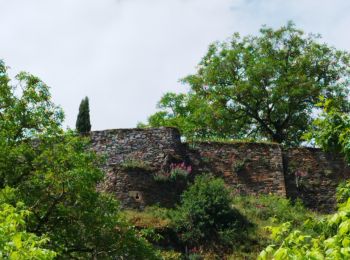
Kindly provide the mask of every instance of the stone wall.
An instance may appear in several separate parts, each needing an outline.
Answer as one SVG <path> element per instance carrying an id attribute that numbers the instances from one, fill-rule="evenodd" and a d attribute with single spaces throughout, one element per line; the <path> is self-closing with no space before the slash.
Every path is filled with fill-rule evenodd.
<path id="1" fill-rule="evenodd" d="M 178 200 L 185 187 L 184 183 L 160 183 L 155 181 L 153 175 L 160 171 L 164 172 L 169 171 L 170 164 L 176 162 L 183 162 L 187 160 L 184 151 L 184 147 L 180 140 L 180 136 L 178 130 L 174 128 L 163 128 L 153 129 L 117 129 L 101 131 L 95 131 L 91 133 L 92 147 L 97 153 L 106 157 L 106 162 L 103 168 L 106 173 L 106 181 L 100 185 L 99 189 L 105 190 L 114 194 L 120 200 L 122 207 L 141 209 L 148 205 L 159 204 L 166 207 L 173 206 Z"/>
<path id="2" fill-rule="evenodd" d="M 223 178 L 226 184 L 239 190 L 243 193 L 254 194 L 264 193 L 266 194 L 271 193 L 286 196 L 285 184 L 283 170 L 282 152 L 279 145 L 262 143 L 229 143 L 207 142 L 189 144 L 188 153 L 196 173 L 209 172 Z"/>
<path id="3" fill-rule="evenodd" d="M 319 210 L 325 212 L 333 211 L 336 204 L 336 188 L 341 181 L 350 178 L 350 171 L 341 157 L 327 153 L 322 152 L 320 149 L 310 148 L 291 148 L 283 152 L 284 157 L 285 177 L 287 192 L 287 197 L 294 199 L 300 198 L 307 207 Z"/>
<path id="4" fill-rule="evenodd" d="M 175 157 L 181 160 L 183 156 L 183 146 L 180 140 L 180 135 L 177 129 L 173 128 L 169 128 L 161 127 L 163 128 L 141 129 L 116 129 L 91 132 L 92 147 L 98 153 L 106 156 L 106 167 L 110 168 L 123 162 L 129 160 L 137 160 L 144 161 L 153 167 L 157 168 L 161 168 L 164 163 L 171 157 Z"/>
<path id="5" fill-rule="evenodd" d="M 99 188 L 117 195 L 116 196 L 120 202 L 122 207 L 126 208 L 143 209 L 145 206 L 158 204 L 163 207 L 172 207 L 180 201 L 180 196 L 186 187 L 186 183 L 182 181 L 174 183 L 172 182 L 158 182 L 154 180 L 153 173 L 155 172 L 140 168 L 134 167 L 136 168 L 122 169 L 114 169 L 107 173 L 106 180 Z"/>
<path id="6" fill-rule="evenodd" d="M 176 128 L 164 128 L 141 129 L 120 129 L 91 132 L 92 148 L 100 154 L 106 156 L 106 163 L 103 168 L 107 174 L 106 180 L 99 188 L 113 193 L 121 202 L 123 207 L 142 208 L 148 205 L 157 204 L 170 207 L 179 201 L 180 195 L 187 186 L 182 182 L 157 182 L 154 178 L 155 174 L 169 172 L 171 163 L 179 163 L 183 162 L 187 165 L 191 165 L 193 169 L 191 177 L 205 172 L 209 172 L 224 179 L 226 184 L 244 194 L 276 194 L 293 199 L 300 198 L 307 206 L 318 210 L 329 211 L 335 207 L 335 190 L 339 182 L 350 177 L 350 172 L 340 157 L 327 154 L 318 149 L 304 148 L 295 148 L 282 151 L 281 146 L 276 144 L 262 143 L 239 143 L 200 142 L 188 144 L 181 143 L 180 134 Z"/>

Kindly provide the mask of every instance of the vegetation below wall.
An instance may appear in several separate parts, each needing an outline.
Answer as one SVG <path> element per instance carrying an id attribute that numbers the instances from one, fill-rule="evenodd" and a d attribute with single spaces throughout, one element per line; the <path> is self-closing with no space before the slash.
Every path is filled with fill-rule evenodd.
<path id="1" fill-rule="evenodd" d="M 194 246 L 194 245 L 183 239 L 184 234 L 182 229 L 186 218 L 178 218 L 179 211 L 183 210 L 182 204 L 174 209 L 168 209 L 157 206 L 147 207 L 144 211 L 130 210 L 122 211 L 127 220 L 138 229 L 158 248 L 159 248 L 164 259 L 256 259 L 262 250 L 273 242 L 270 238 L 270 232 L 265 228 L 268 226 L 276 227 L 285 222 L 290 222 L 292 227 L 299 228 L 306 219 L 317 219 L 319 215 L 304 208 L 300 201 L 292 202 L 279 196 L 269 195 L 251 196 L 237 195 L 234 190 L 230 190 L 229 203 L 231 208 L 235 210 L 246 224 L 244 229 L 236 230 L 236 234 L 232 236 L 229 245 L 212 234 L 206 234 L 205 239 L 211 242 L 209 246 L 202 242 Z M 193 204 L 197 199 L 191 193 L 193 214 L 196 208 Z M 202 196 L 201 201 L 208 203 Z"/>

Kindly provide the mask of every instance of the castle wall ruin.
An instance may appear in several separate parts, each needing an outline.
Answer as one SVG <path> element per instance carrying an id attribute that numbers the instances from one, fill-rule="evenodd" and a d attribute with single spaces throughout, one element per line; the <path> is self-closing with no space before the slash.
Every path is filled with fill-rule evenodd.
<path id="1" fill-rule="evenodd" d="M 95 131 L 91 133 L 92 148 L 99 154 L 106 157 L 106 162 L 103 168 L 106 173 L 106 179 L 100 188 L 113 193 L 120 200 L 123 207 L 130 208 L 142 208 L 149 205 L 157 204 L 168 207 L 174 206 L 179 200 L 181 194 L 187 185 L 183 181 L 171 182 L 159 182 L 154 179 L 155 174 L 169 172 L 171 163 L 182 163 L 192 167 L 191 178 L 198 174 L 207 173 L 223 178 L 228 187 L 243 194 L 274 194 L 293 199 L 300 198 L 307 207 L 326 212 L 333 210 L 336 204 L 335 198 L 336 188 L 340 182 L 350 177 L 350 171 L 341 157 L 323 152 L 319 149 L 311 148 L 292 148 L 284 149 L 279 144 L 263 143 L 231 142 L 230 143 L 208 142 L 182 143 L 178 129 L 163 127 L 161 128 L 139 129 L 118 129 L 99 131 Z"/>

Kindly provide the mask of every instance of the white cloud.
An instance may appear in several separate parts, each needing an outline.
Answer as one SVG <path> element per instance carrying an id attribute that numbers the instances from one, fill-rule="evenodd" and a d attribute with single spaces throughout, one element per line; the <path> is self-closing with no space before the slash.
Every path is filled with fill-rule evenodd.
<path id="1" fill-rule="evenodd" d="M 349 50 L 350 38 L 347 32 L 350 20 L 346 12 L 350 6 L 347 0 L 322 1 L 282 0 L 130 0 L 38 0 L 25 1 L 15 0 L 8 1 L 0 0 L 2 11 L 0 18 L 1 33 L 0 48 L 0 56 L 14 71 L 25 70 L 39 76 L 52 87 L 53 99 L 65 109 L 68 126 L 74 127 L 75 119 L 80 101 L 85 95 L 89 96 L 93 129 L 132 127 L 155 111 L 155 105 L 163 93 L 170 91 L 180 91 L 185 89 L 176 81 L 194 70 L 195 66 L 204 54 L 209 43 L 218 40 L 224 40 L 237 30 L 242 34 L 256 33 L 262 24 L 278 27 L 291 19 L 300 27 L 309 32 L 322 33 L 325 41 L 338 47 Z"/>

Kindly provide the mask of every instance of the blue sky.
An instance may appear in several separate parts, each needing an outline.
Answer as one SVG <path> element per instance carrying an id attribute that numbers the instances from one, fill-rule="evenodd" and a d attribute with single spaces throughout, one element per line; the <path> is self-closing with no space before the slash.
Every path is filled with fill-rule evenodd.
<path id="1" fill-rule="evenodd" d="M 239 32 L 243 35 L 256 34 L 263 23 L 276 28 L 286 24 L 288 20 L 293 20 L 297 26 L 306 32 L 321 33 L 323 41 L 340 49 L 350 51 L 350 0 L 170 0 L 10 0 L 0 0 L 1 8 L 0 24 L 1 28 L 0 56 L 11 69 L 12 76 L 22 69 L 38 76 L 50 86 L 54 101 L 63 107 L 66 114 L 65 125 L 74 127 L 79 104 L 83 96 L 89 96 L 93 130 L 101 129 L 134 127 L 139 121 L 145 121 L 148 116 L 156 111 L 156 104 L 164 92 L 173 91 L 177 92 L 186 91 L 186 87 L 178 83 L 179 79 L 194 71 L 197 64 L 211 42 L 226 40 L 233 32 Z"/>

